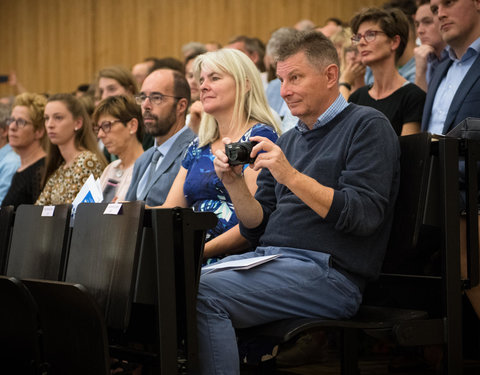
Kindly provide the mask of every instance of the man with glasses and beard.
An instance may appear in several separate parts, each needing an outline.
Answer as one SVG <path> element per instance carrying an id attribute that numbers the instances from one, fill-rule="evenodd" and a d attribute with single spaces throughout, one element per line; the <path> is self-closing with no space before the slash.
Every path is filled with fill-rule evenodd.
<path id="1" fill-rule="evenodd" d="M 144 200 L 147 205 L 154 206 L 162 205 L 176 176 L 181 164 L 183 153 L 195 136 L 193 132 L 185 125 L 186 114 L 190 101 L 190 88 L 184 76 L 179 72 L 168 69 L 160 69 L 151 73 L 143 82 L 140 94 L 135 97 L 137 103 L 141 106 L 145 127 L 145 132 L 155 138 L 155 144 L 135 161 L 131 184 L 126 196 L 126 201 Z"/>

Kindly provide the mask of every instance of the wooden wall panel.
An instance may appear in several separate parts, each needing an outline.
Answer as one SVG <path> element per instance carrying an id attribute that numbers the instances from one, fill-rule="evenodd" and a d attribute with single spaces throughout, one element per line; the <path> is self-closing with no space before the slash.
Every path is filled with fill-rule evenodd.
<path id="1" fill-rule="evenodd" d="M 383 0 L 342 0 L 332 1 L 310 0 L 0 0 L 0 41 L 2 48 L 0 63 L 0 75 L 15 70 L 20 81 L 31 91 L 55 93 L 74 90 L 78 84 L 90 82 L 98 69 L 110 65 L 120 64 L 128 67 L 148 56 L 166 56 L 181 57 L 181 46 L 190 41 L 210 42 L 215 41 L 225 44 L 231 37 L 241 34 L 258 37 L 266 42 L 271 32 L 281 26 L 292 25 L 300 19 L 308 18 L 321 25 L 329 17 L 334 16 L 348 21 L 356 10 L 364 6 L 381 4 Z M 0 84 L 0 96 L 11 95 L 12 89 L 6 84 Z"/>

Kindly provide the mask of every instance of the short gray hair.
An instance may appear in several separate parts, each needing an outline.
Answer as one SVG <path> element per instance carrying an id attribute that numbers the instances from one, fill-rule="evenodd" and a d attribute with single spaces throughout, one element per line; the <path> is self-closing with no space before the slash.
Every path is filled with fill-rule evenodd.
<path id="1" fill-rule="evenodd" d="M 273 32 L 266 46 L 266 55 L 272 56 L 275 59 L 278 53 L 279 48 L 285 43 L 288 43 L 300 32 L 294 28 L 288 27 L 281 27 Z"/>
<path id="2" fill-rule="evenodd" d="M 284 61 L 290 57 L 300 52 L 304 52 L 305 55 L 310 64 L 319 68 L 323 68 L 330 64 L 334 64 L 339 66 L 339 58 L 335 47 L 329 38 L 328 38 L 320 32 L 313 31 L 309 32 L 300 32 L 288 43 L 282 44 L 278 51 L 278 54 L 275 60 L 277 61 Z"/>

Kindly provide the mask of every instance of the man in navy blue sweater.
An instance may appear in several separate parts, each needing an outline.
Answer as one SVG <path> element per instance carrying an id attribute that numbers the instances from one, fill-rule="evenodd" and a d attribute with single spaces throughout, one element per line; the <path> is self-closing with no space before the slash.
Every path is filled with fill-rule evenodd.
<path id="1" fill-rule="evenodd" d="M 257 180 L 258 188 L 255 198 L 251 195 L 243 179 L 241 166 L 230 166 L 224 151 L 216 151 L 215 169 L 231 196 L 240 223 L 241 233 L 256 247 L 255 251 L 225 258 L 225 261 L 277 254 L 281 256 L 265 264 L 243 271 L 226 270 L 201 275 L 198 301 L 198 318 L 201 370 L 203 374 L 239 374 L 239 361 L 234 329 L 252 326 L 294 316 L 307 317 L 348 318 L 356 313 L 362 298 L 362 292 L 366 281 L 377 276 L 380 270 L 389 235 L 399 180 L 399 144 L 392 127 L 383 114 L 371 108 L 348 104 L 339 93 L 338 82 L 339 66 L 337 53 L 332 43 L 320 33 L 302 33 L 279 51 L 277 74 L 282 83 L 281 94 L 293 114 L 300 119 L 296 127 L 284 134 L 275 144 L 262 137 L 251 137 L 258 142 L 250 155 L 257 158 L 251 168 L 262 170 Z"/>

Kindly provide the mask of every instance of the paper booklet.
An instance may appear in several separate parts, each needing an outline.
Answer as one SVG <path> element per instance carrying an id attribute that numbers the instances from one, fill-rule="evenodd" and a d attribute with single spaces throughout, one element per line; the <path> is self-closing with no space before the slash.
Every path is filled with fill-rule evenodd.
<path id="1" fill-rule="evenodd" d="M 202 267 L 202 274 L 207 274 L 212 272 L 216 272 L 224 270 L 244 270 L 249 269 L 273 260 L 281 256 L 281 254 L 277 254 L 273 255 L 249 258 L 217 263 L 208 266 Z"/>
<path id="2" fill-rule="evenodd" d="M 73 225 L 73 221 L 75 214 L 77 206 L 81 203 L 98 203 L 102 202 L 103 198 L 103 194 L 101 188 L 99 179 L 95 180 L 95 179 L 92 173 L 86 181 L 82 187 L 72 203 L 71 225 Z"/>

